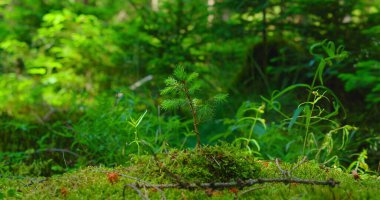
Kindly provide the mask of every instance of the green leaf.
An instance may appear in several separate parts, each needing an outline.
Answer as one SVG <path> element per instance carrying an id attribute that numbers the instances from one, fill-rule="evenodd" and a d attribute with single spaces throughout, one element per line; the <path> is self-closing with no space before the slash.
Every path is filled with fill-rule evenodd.
<path id="1" fill-rule="evenodd" d="M 306 116 L 305 115 L 306 119 L 306 123 L 305 126 L 308 127 L 310 126 L 311 118 L 312 114 L 310 108 L 310 106 L 308 105 L 306 105 L 303 110 L 304 111 Z"/>
<path id="2" fill-rule="evenodd" d="M 326 44 L 328 45 L 323 45 L 323 48 L 328 55 L 330 57 L 334 57 L 335 55 L 335 44 L 331 41 L 330 41 Z"/>
<path id="3" fill-rule="evenodd" d="M 289 123 L 288 127 L 288 131 L 290 131 L 294 124 L 297 120 L 301 112 L 303 111 L 304 107 L 305 106 L 300 106 L 294 111 L 291 121 Z"/>
<path id="4" fill-rule="evenodd" d="M 244 141 L 249 143 L 253 143 L 256 147 L 258 150 L 259 152 L 260 150 L 260 146 L 258 142 L 256 142 L 258 141 L 254 139 L 250 139 L 250 140 L 246 138 L 240 137 L 238 138 L 236 138 L 233 143 L 239 142 L 240 141 Z M 249 146 L 246 147 L 250 150 L 251 150 L 249 147 Z"/>
<path id="5" fill-rule="evenodd" d="M 284 89 L 280 92 L 277 93 L 277 95 L 274 91 L 272 94 L 272 98 L 271 101 L 275 101 L 274 100 L 291 91 L 298 88 L 305 88 L 309 89 L 311 88 L 310 85 L 306 84 L 295 84 L 293 85 L 292 85 Z"/>
<path id="6" fill-rule="evenodd" d="M 136 126 L 138 126 L 139 125 L 146 114 L 147 112 L 147 110 L 145 110 L 145 112 L 141 115 L 137 121 Z"/>

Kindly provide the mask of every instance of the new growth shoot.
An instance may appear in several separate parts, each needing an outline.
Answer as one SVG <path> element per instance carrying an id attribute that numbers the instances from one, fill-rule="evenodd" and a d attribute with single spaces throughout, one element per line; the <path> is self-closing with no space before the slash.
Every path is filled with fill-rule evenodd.
<path id="1" fill-rule="evenodd" d="M 206 101 L 202 101 L 202 99 L 194 97 L 196 95 L 197 91 L 201 90 L 202 82 L 198 78 L 199 74 L 194 72 L 189 74 L 185 70 L 183 66 L 178 66 L 174 71 L 173 75 L 165 80 L 166 87 L 161 91 L 161 95 L 165 95 L 169 97 L 162 102 L 162 107 L 166 110 L 189 109 L 193 119 L 194 132 L 196 136 L 197 140 L 197 149 L 201 144 L 201 139 L 199 130 L 198 126 L 201 120 L 205 118 L 213 116 L 215 105 L 225 102 L 228 95 L 226 94 L 218 94 Z"/>

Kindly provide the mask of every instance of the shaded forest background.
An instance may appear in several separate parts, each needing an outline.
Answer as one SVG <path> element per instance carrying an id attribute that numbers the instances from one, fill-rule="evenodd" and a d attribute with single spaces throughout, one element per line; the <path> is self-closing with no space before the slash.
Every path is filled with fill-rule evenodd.
<path id="1" fill-rule="evenodd" d="M 219 93 L 229 93 L 228 102 L 220 106 L 216 106 L 213 120 L 205 120 L 200 129 L 203 144 L 214 144 L 220 141 L 237 142 L 249 139 L 247 147 L 254 155 L 263 159 L 272 159 L 278 157 L 284 160 L 294 160 L 303 153 L 323 163 L 349 168 L 360 162 L 363 170 L 376 170 L 379 164 L 380 80 L 380 0 L 239 0 L 133 0 L 123 1 L 101 0 L 0 0 L 0 171 L 10 171 L 20 174 L 49 175 L 63 172 L 72 167 L 101 164 L 113 166 L 129 162 L 128 154 L 137 152 L 136 146 L 132 144 L 136 128 L 129 124 L 130 119 L 137 119 L 147 111 L 138 128 L 140 138 L 161 151 L 171 147 L 183 148 L 194 147 L 196 142 L 192 129 L 191 115 L 181 110 L 169 112 L 160 107 L 162 99 L 159 91 L 165 87 L 165 80 L 178 65 L 185 66 L 188 71 L 199 73 L 203 88 L 197 92 L 200 97 L 207 98 Z M 308 90 L 294 90 L 270 103 L 266 101 L 276 93 L 293 85 L 303 83 L 310 84 L 322 57 L 326 56 L 326 49 L 342 52 L 341 44 L 347 52 L 345 59 L 335 61 L 325 68 L 322 73 L 325 86 L 335 93 L 337 98 L 327 95 L 321 90 L 317 91 L 328 99 L 317 102 L 318 111 L 310 114 L 317 120 L 326 112 L 332 114 L 322 122 L 311 123 L 306 132 L 313 136 L 305 138 L 305 124 L 297 123 L 297 118 L 307 111 L 302 105 Z M 243 120 L 250 115 L 253 120 Z M 321 48 L 310 49 L 316 44 Z"/>

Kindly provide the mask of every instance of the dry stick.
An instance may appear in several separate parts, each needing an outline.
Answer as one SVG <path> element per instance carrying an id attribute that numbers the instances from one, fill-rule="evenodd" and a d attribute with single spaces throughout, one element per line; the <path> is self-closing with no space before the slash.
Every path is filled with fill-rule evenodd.
<path id="1" fill-rule="evenodd" d="M 295 165 L 297 166 L 295 166 L 291 169 L 289 173 L 291 174 L 291 172 L 292 172 L 296 169 L 302 164 L 306 161 L 307 161 L 307 157 L 305 155 L 302 160 L 297 164 Z"/>
<path id="2" fill-rule="evenodd" d="M 315 185 L 325 185 L 333 187 L 341 183 L 334 180 L 335 179 L 330 179 L 326 181 L 309 180 L 294 178 L 290 178 L 291 172 L 297 168 L 306 161 L 306 156 L 300 162 L 289 171 L 283 170 L 279 164 L 278 158 L 275 160 L 278 168 L 281 172 L 287 178 L 269 179 L 250 179 L 245 181 L 229 182 L 223 183 L 225 182 L 213 183 L 202 183 L 198 184 L 192 183 L 184 183 L 178 179 L 179 177 L 165 170 L 163 170 L 176 178 L 178 183 L 176 184 L 167 184 L 145 185 L 146 187 L 163 188 L 181 188 L 185 189 L 206 188 L 215 188 L 213 189 L 222 188 L 241 187 L 245 187 L 257 184 L 282 182 L 283 183 L 295 183 Z M 160 168 L 159 162 L 156 156 L 154 155 L 157 164 Z M 138 187 L 140 185 L 135 185 Z"/>
<path id="3" fill-rule="evenodd" d="M 175 174 L 170 171 L 164 166 L 163 165 L 160 161 L 155 152 L 151 149 L 149 149 L 151 152 L 155 162 L 158 168 L 160 169 L 167 175 L 171 178 L 175 180 L 178 184 L 184 187 L 185 187 L 189 184 L 187 182 L 183 181 L 181 177 Z M 154 188 L 159 189 L 157 190 L 161 191 L 162 197 L 164 199 L 166 199 L 165 194 L 164 192 L 157 187 L 154 186 Z"/>
<path id="4" fill-rule="evenodd" d="M 288 171 L 287 170 L 283 170 L 279 164 L 279 161 L 276 157 L 275 162 L 278 169 L 279 169 L 283 176 L 288 177 L 290 177 L 290 175 Z"/>
<path id="5" fill-rule="evenodd" d="M 236 187 L 246 187 L 251 186 L 256 184 L 273 183 L 294 183 L 314 185 L 324 185 L 334 187 L 340 184 L 340 182 L 336 181 L 332 178 L 326 181 L 308 180 L 303 179 L 281 178 L 277 178 L 273 179 L 249 179 L 245 181 L 229 182 L 206 183 L 191 183 L 186 185 L 176 184 L 166 184 L 144 185 L 144 187 L 151 188 L 155 187 L 163 189 L 166 188 L 192 189 L 203 188 L 207 188 L 220 189 Z M 142 185 L 134 184 L 134 186 L 139 187 L 137 188 L 142 188 Z"/>
<path id="6" fill-rule="evenodd" d="M 190 183 L 188 183 L 184 181 L 183 181 L 181 177 L 171 172 L 164 166 L 163 165 L 159 160 L 156 154 L 153 151 L 153 157 L 158 168 L 164 171 L 165 173 L 166 174 L 171 178 L 175 180 L 178 184 L 184 187 L 185 187 Z"/>
<path id="7" fill-rule="evenodd" d="M 139 81 L 136 82 L 128 88 L 132 89 L 130 90 L 135 90 L 142 85 L 147 82 L 153 79 L 153 76 L 151 75 L 149 75 L 145 77 L 144 78 L 139 80 Z"/>
<path id="8" fill-rule="evenodd" d="M 23 184 L 25 188 L 26 187 L 29 187 L 35 184 L 43 183 L 44 182 L 48 180 L 47 178 L 43 178 L 45 179 L 38 180 L 35 182 L 32 181 L 34 180 L 29 180 L 31 181 L 27 184 Z"/>
<path id="9" fill-rule="evenodd" d="M 80 155 L 69 150 L 65 149 L 54 148 L 50 148 L 48 149 L 44 149 L 36 150 L 35 154 L 36 153 L 47 152 L 56 152 L 67 153 L 72 155 L 76 157 L 80 157 Z"/>
<path id="10" fill-rule="evenodd" d="M 130 187 L 136 191 L 141 198 L 141 199 L 148 200 L 149 200 L 149 198 L 143 195 L 141 190 L 138 188 L 141 188 L 137 186 L 139 185 L 133 184 L 126 184 L 125 186 L 124 184 L 123 193 L 123 199 L 125 199 L 125 192 L 127 187 Z"/>
<path id="11" fill-rule="evenodd" d="M 306 155 L 304 158 L 303 156 L 303 159 L 298 163 L 290 170 L 286 170 L 282 169 L 277 158 L 276 157 L 275 161 L 277 167 L 280 171 L 285 177 L 291 177 L 291 173 L 296 169 L 307 160 L 307 159 Z"/>

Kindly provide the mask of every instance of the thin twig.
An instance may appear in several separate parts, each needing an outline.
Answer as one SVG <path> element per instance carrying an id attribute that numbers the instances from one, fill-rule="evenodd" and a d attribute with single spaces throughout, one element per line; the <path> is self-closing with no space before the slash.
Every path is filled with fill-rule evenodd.
<path id="1" fill-rule="evenodd" d="M 52 148 L 48 148 L 50 149 L 42 149 L 36 150 L 35 154 L 36 153 L 47 152 L 56 152 L 67 153 L 72 155 L 76 157 L 80 157 L 80 155 L 76 153 L 66 149 Z"/>
<path id="2" fill-rule="evenodd" d="M 165 172 L 165 174 L 169 176 L 171 178 L 175 180 L 178 184 L 184 186 L 182 187 L 186 187 L 188 184 L 187 182 L 183 181 L 181 177 L 171 172 L 164 166 L 163 165 L 159 160 L 156 154 L 153 154 L 153 157 L 158 168 Z"/>
<path id="3" fill-rule="evenodd" d="M 277 167 L 280 171 L 284 177 L 291 177 L 292 172 L 295 170 L 306 161 L 307 161 L 307 157 L 305 157 L 307 156 L 303 157 L 303 159 L 299 162 L 290 170 L 286 170 L 282 169 L 282 168 L 279 163 L 278 159 L 276 157 L 275 162 Z"/>
<path id="4" fill-rule="evenodd" d="M 275 162 L 277 167 L 280 171 L 284 177 L 290 177 L 290 175 L 288 171 L 287 170 L 283 170 L 279 164 L 279 161 L 276 157 Z"/>
<path id="5" fill-rule="evenodd" d="M 149 75 L 145 77 L 144 78 L 139 80 L 139 81 L 136 82 L 128 88 L 132 89 L 130 90 L 135 90 L 142 85 L 147 82 L 153 79 L 153 76 L 151 75 Z"/>
<path id="6" fill-rule="evenodd" d="M 125 186 L 124 184 L 123 193 L 123 199 L 125 199 L 125 192 L 127 187 L 130 187 L 136 191 L 141 198 L 141 199 L 145 200 L 149 200 L 149 198 L 143 195 L 142 191 L 138 188 L 142 188 L 138 186 L 140 185 L 134 184 L 126 184 Z"/>
<path id="7" fill-rule="evenodd" d="M 291 174 L 291 172 L 292 172 L 305 162 L 307 159 L 306 155 L 304 158 L 303 156 L 303 159 L 292 168 L 289 173 Z"/>
<path id="8" fill-rule="evenodd" d="M 190 183 L 186 185 L 185 186 L 177 183 L 175 184 L 155 184 L 145 185 L 145 187 L 150 188 L 162 188 L 160 189 L 169 188 L 190 189 L 203 188 L 207 188 L 220 189 L 236 187 L 246 187 L 251 186 L 256 184 L 273 183 L 295 183 L 313 185 L 324 185 L 332 187 L 334 187 L 340 184 L 340 182 L 333 180 L 335 179 L 330 179 L 326 181 L 310 180 L 301 179 L 283 178 L 277 178 L 273 179 L 249 179 L 245 181 L 224 182 L 210 183 Z M 141 185 L 134 185 L 139 188 L 143 187 Z"/>

